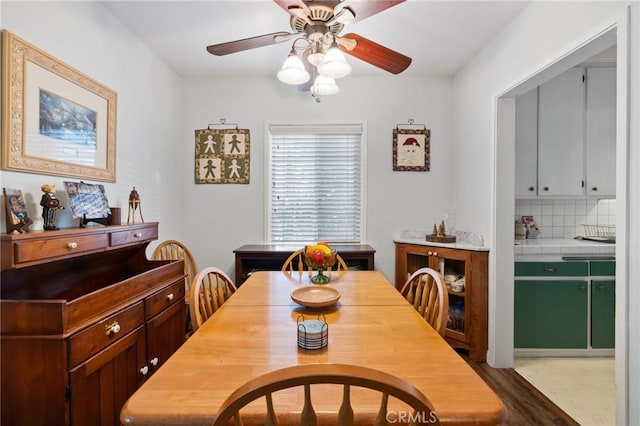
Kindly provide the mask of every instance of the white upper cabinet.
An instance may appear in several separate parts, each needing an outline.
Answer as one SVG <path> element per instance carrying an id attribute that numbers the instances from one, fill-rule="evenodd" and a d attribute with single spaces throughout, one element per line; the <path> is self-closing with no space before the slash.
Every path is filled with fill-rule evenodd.
<path id="1" fill-rule="evenodd" d="M 538 123 L 538 195 L 545 196 L 575 196 L 584 195 L 585 123 L 585 73 L 584 68 L 573 68 L 539 86 Z"/>
<path id="2" fill-rule="evenodd" d="M 515 177 L 515 196 L 519 198 L 525 198 L 537 195 L 537 143 L 538 131 L 537 127 L 538 87 L 532 90 L 516 98 L 515 103 L 515 164 L 516 168 Z"/>
<path id="3" fill-rule="evenodd" d="M 587 69 L 586 127 L 586 192 L 587 196 L 615 197 L 616 125 L 616 67 L 595 67 Z"/>
<path id="4" fill-rule="evenodd" d="M 616 96 L 616 68 L 606 67 L 573 68 L 515 99 L 515 198 L 556 197 L 581 197 L 615 198 L 615 174 L 616 146 L 615 134 Z"/>

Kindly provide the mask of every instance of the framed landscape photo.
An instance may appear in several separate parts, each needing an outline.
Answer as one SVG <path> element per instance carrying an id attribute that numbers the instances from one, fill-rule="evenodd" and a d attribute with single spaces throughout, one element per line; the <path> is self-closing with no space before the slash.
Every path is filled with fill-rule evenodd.
<path id="1" fill-rule="evenodd" d="M 399 129 L 397 128 L 393 130 L 393 171 L 430 171 L 430 130 L 426 129 Z"/>
<path id="2" fill-rule="evenodd" d="M 3 78 L 2 115 L 2 168 L 8 170 L 89 179 L 115 183 L 116 117 L 117 94 L 112 90 L 17 37 L 4 29 L 2 33 L 3 44 L 2 67 Z"/>

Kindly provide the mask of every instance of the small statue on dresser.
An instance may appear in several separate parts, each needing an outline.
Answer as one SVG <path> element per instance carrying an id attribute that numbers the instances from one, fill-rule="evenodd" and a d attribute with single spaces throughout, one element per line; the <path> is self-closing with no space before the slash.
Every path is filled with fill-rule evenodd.
<path id="1" fill-rule="evenodd" d="M 127 224 L 136 224 L 135 216 L 137 210 L 140 216 L 141 223 L 145 223 L 142 214 L 141 203 L 139 194 L 136 190 L 134 186 L 129 196 L 129 210 L 127 220 Z"/>
<path id="2" fill-rule="evenodd" d="M 63 209 L 64 207 L 60 205 L 60 201 L 56 198 L 54 185 L 45 184 L 40 187 L 43 193 L 40 204 L 43 208 L 43 214 L 44 223 L 43 230 L 58 230 L 59 228 L 55 226 L 55 220 L 58 209 Z"/>

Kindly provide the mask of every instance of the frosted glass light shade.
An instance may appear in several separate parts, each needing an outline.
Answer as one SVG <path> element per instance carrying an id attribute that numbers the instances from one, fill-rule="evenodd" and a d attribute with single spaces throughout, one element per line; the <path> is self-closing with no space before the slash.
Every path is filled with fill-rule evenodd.
<path id="1" fill-rule="evenodd" d="M 324 60 L 325 56 L 325 52 L 321 41 L 320 40 L 313 43 L 311 47 L 310 53 L 307 57 L 308 62 L 317 67 Z"/>
<path id="2" fill-rule="evenodd" d="M 339 49 L 335 41 L 332 46 L 325 55 L 323 62 L 318 65 L 318 72 L 323 76 L 335 79 L 344 77 L 351 72 L 351 66 L 348 64 L 344 55 Z"/>
<path id="3" fill-rule="evenodd" d="M 277 76 L 280 81 L 287 84 L 294 85 L 305 83 L 309 80 L 310 76 L 300 58 L 292 51 L 285 61 L 280 71 L 278 71 Z"/>
<path id="4" fill-rule="evenodd" d="M 318 75 L 314 83 L 311 88 L 311 92 L 313 96 L 323 96 L 335 94 L 339 92 L 339 88 L 333 79 L 322 75 Z"/>

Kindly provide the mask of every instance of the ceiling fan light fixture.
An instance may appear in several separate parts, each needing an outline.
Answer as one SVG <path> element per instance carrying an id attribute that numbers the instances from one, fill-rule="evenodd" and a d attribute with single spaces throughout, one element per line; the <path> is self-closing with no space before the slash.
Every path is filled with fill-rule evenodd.
<path id="1" fill-rule="evenodd" d="M 322 75 L 318 75 L 310 89 L 313 96 L 315 97 L 331 95 L 335 94 L 339 92 L 339 88 L 333 79 Z"/>
<path id="2" fill-rule="evenodd" d="M 321 40 L 318 40 L 312 44 L 310 49 L 311 49 L 310 53 L 307 58 L 308 62 L 313 65 L 317 67 L 323 61 L 325 57 L 325 53 L 323 45 Z"/>
<path id="3" fill-rule="evenodd" d="M 318 71 L 321 75 L 335 79 L 347 76 L 351 71 L 351 67 L 346 60 L 345 56 L 340 50 L 334 39 L 330 48 L 326 53 L 323 61 L 317 67 Z"/>
<path id="4" fill-rule="evenodd" d="M 355 15 L 353 11 L 348 7 L 343 7 L 335 14 L 336 20 L 336 21 L 340 23 L 345 25 L 350 23 L 355 19 Z M 340 7 L 340 5 L 339 4 L 336 8 L 336 9 Z"/>
<path id="5" fill-rule="evenodd" d="M 293 85 L 298 85 L 306 82 L 309 80 L 310 76 L 302 61 L 298 56 L 293 48 L 283 64 L 282 68 L 277 72 L 277 77 L 282 83 Z"/>

